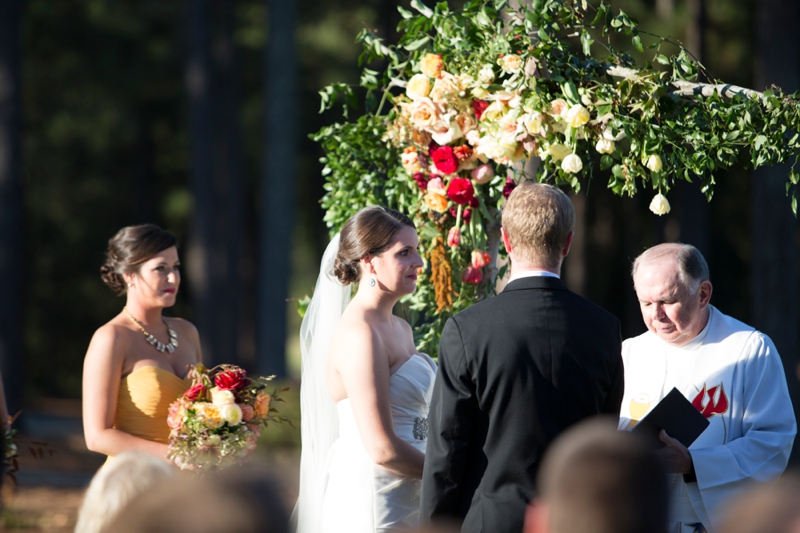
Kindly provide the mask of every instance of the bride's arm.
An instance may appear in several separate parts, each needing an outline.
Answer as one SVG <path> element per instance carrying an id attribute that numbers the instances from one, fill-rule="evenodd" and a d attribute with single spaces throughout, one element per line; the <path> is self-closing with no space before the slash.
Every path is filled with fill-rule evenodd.
<path id="1" fill-rule="evenodd" d="M 333 341 L 331 355 L 336 362 L 335 367 L 339 374 L 350 402 L 362 441 L 368 454 L 375 463 L 392 472 L 417 479 L 422 477 L 424 454 L 395 435 L 393 427 L 389 396 L 389 386 L 390 370 L 388 356 L 366 324 L 342 330 Z M 339 339 L 348 339 L 345 343 L 338 342 Z"/>
<path id="2" fill-rule="evenodd" d="M 95 332 L 85 357 L 83 373 L 83 401 L 82 405 L 84 432 L 87 449 L 111 456 L 130 450 L 138 450 L 166 460 L 167 445 L 136 437 L 130 434 L 113 428 L 118 395 L 126 349 L 125 340 L 116 331 L 114 326 L 106 325 Z"/>

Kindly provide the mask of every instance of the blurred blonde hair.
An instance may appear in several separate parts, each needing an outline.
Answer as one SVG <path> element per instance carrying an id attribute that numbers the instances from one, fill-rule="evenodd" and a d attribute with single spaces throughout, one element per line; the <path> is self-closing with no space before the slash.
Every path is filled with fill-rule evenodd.
<path id="1" fill-rule="evenodd" d="M 513 250 L 513 257 L 518 263 L 539 267 L 558 268 L 562 259 L 562 252 L 569 233 L 573 231 L 575 223 L 575 215 L 571 200 L 565 193 L 552 185 L 532 182 L 524 182 L 519 184 L 509 197 L 503 208 L 502 217 L 502 225 L 506 232 Z"/>
<path id="2" fill-rule="evenodd" d="M 75 529 L 75 533 L 102 533 L 111 524 L 131 500 L 155 486 L 161 481 L 173 477 L 176 470 L 165 461 L 140 452 L 128 451 L 117 456 L 103 466 L 94 476 L 86 492 Z"/>

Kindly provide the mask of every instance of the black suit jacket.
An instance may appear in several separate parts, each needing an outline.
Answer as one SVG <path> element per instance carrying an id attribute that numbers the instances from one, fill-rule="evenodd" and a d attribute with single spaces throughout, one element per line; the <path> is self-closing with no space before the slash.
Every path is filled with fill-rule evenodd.
<path id="1" fill-rule="evenodd" d="M 543 454 L 553 439 L 568 427 L 585 418 L 604 413 L 618 416 L 624 388 L 620 328 L 615 316 L 568 290 L 560 279 L 552 277 L 528 277 L 513 281 L 498 296 L 482 301 L 448 320 L 443 330 L 439 348 L 439 364 L 429 416 L 429 430 L 421 497 L 421 521 L 447 519 L 462 523 L 462 533 L 521 533 L 526 505 L 536 495 L 535 480 Z"/>

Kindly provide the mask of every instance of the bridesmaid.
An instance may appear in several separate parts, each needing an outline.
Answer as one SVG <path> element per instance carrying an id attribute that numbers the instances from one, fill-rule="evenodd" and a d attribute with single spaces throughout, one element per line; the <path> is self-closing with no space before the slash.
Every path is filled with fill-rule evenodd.
<path id="1" fill-rule="evenodd" d="M 185 377 L 188 365 L 201 361 L 201 350 L 197 329 L 184 319 L 162 317 L 162 310 L 174 305 L 181 280 L 176 238 L 154 224 L 124 227 L 109 242 L 106 262 L 101 268 L 102 280 L 118 295 L 126 295 L 126 303 L 121 312 L 94 333 L 85 358 L 83 373 L 83 421 L 86 444 L 89 449 L 113 457 L 125 451 L 138 450 L 166 460 L 169 428 L 167 424 L 168 406 L 192 384 Z"/>

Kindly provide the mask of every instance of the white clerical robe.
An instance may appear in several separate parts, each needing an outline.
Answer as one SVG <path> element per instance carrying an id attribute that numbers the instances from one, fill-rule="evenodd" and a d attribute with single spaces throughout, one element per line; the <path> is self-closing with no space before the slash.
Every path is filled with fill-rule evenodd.
<path id="1" fill-rule="evenodd" d="M 675 386 L 711 423 L 689 448 L 698 482 L 685 483 L 681 475 L 670 475 L 672 530 L 679 531 L 682 524 L 701 522 L 710 533 L 718 528 L 721 510 L 727 502 L 751 481 L 763 481 L 776 478 L 785 470 L 796 432 L 796 423 L 781 360 L 770 337 L 710 306 L 708 326 L 693 341 L 681 347 L 671 346 L 651 332 L 624 341 L 622 351 L 625 370 L 625 391 L 621 408 L 621 427 L 632 427 Z"/>

